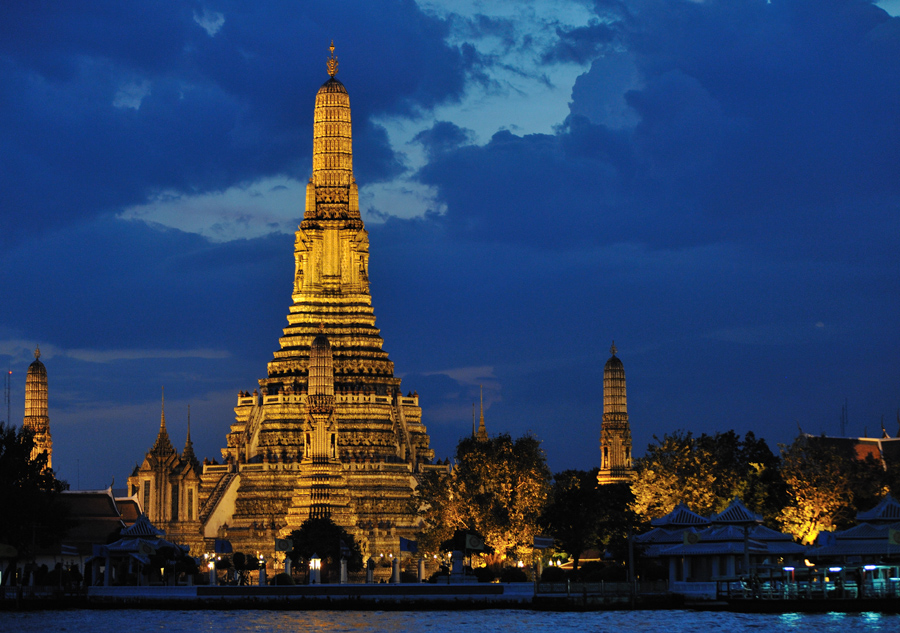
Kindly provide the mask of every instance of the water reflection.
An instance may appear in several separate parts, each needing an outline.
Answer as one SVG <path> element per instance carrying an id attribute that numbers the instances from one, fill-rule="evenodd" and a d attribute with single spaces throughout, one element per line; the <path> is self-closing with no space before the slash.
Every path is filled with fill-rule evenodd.
<path id="1" fill-rule="evenodd" d="M 128 633 L 220 633 L 273 632 L 396 633 L 401 630 L 419 633 L 493 633 L 498 631 L 597 633 L 630 631 L 663 632 L 677 631 L 703 633 L 720 630 L 736 633 L 751 631 L 813 630 L 817 633 L 844 633 L 848 631 L 900 631 L 900 615 L 873 613 L 851 614 L 788 614 L 766 615 L 697 611 L 615 611 L 584 613 L 554 613 L 510 610 L 395 612 L 320 611 L 164 611 L 136 610 L 102 611 L 75 610 L 19 613 L 0 612 L 0 631 L 15 631 L 19 633 L 77 631 Z"/>

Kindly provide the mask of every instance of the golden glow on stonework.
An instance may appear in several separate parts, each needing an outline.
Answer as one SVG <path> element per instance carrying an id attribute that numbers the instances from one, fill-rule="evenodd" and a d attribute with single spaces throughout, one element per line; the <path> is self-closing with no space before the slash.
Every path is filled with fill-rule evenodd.
<path id="1" fill-rule="evenodd" d="M 632 442 L 628 418 L 625 375 L 622 363 L 616 355 L 617 350 L 614 341 L 610 349 L 611 356 L 605 365 L 603 384 L 604 411 L 602 420 L 600 444 L 601 454 L 601 467 L 598 473 L 598 483 L 603 484 L 630 481 L 632 474 Z"/>
<path id="2" fill-rule="evenodd" d="M 337 63 L 332 43 L 328 78 L 315 94 L 312 168 L 302 220 L 294 238 L 295 275 L 287 321 L 265 376 L 258 381 L 258 390 L 239 392 L 234 420 L 222 452 L 222 463 L 204 462 L 198 483 L 177 473 L 194 472 L 183 456 L 171 455 L 164 464 L 152 453 L 128 481 L 133 493 L 147 499 L 151 515 L 159 509 L 160 527 L 192 546 L 195 556 L 207 551 L 211 538 L 228 538 L 236 551 L 264 553 L 267 560 L 284 557 L 274 551 L 274 538 L 287 536 L 310 517 L 328 516 L 355 536 L 367 555 L 380 552 L 399 554 L 399 536 L 415 539 L 418 520 L 407 511 L 417 476 L 432 468 L 433 455 L 416 394 L 403 394 L 375 322 L 368 282 L 369 240 L 359 212 L 358 188 L 353 175 L 350 99 L 345 86 L 335 78 Z M 189 491 L 193 505 L 179 506 L 173 499 L 183 499 Z"/>

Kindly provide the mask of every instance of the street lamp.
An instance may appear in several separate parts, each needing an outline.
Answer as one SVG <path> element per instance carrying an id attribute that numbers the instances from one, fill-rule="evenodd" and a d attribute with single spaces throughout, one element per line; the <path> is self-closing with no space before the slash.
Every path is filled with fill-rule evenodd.
<path id="1" fill-rule="evenodd" d="M 310 584 L 320 584 L 320 579 L 321 559 L 314 553 L 310 560 Z"/>

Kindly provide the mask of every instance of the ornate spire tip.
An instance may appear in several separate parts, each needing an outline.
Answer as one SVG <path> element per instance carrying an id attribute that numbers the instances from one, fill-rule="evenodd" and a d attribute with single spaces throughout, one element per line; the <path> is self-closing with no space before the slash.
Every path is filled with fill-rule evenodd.
<path id="1" fill-rule="evenodd" d="M 617 349 L 614 342 L 613 340 L 610 350 L 611 355 L 615 356 L 617 352 Z"/>
<path id="2" fill-rule="evenodd" d="M 333 39 L 329 48 L 331 56 L 327 61 L 327 70 L 329 75 L 333 78 L 337 74 L 338 70 L 338 60 L 334 53 L 335 49 Z"/>
<path id="3" fill-rule="evenodd" d="M 41 354 L 39 347 L 39 345 L 35 348 L 34 355 L 36 360 L 40 358 Z"/>

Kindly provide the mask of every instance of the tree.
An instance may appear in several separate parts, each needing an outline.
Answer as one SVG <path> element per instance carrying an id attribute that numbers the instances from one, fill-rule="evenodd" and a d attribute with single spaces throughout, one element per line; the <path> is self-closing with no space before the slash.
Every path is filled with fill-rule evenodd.
<path id="1" fill-rule="evenodd" d="M 848 523 L 854 515 L 853 492 L 847 476 L 848 462 L 837 449 L 823 442 L 801 435 L 788 447 L 782 447 L 782 475 L 788 487 L 789 502 L 783 509 L 780 516 L 783 528 L 804 544 L 812 543 L 820 531 L 832 530 Z"/>
<path id="2" fill-rule="evenodd" d="M 539 440 L 529 435 L 513 440 L 507 433 L 484 440 L 464 437 L 457 446 L 455 466 L 450 474 L 429 474 L 423 477 L 417 489 L 416 504 L 423 522 L 422 541 L 429 551 L 436 551 L 436 545 L 450 538 L 459 529 L 474 531 L 484 536 L 485 543 L 501 557 L 506 556 L 525 560 L 531 555 L 534 536 L 539 532 L 539 520 L 549 492 L 551 476 Z"/>
<path id="3" fill-rule="evenodd" d="M 250 574 L 244 572 L 250 572 L 259 569 L 259 561 L 254 555 L 236 551 L 233 555 L 233 563 L 236 574 L 238 585 L 245 585 L 249 584 Z"/>
<path id="4" fill-rule="evenodd" d="M 422 523 L 422 529 L 418 536 L 418 548 L 421 553 L 436 554 L 442 551 L 442 544 L 451 539 L 457 529 L 465 528 L 464 506 L 460 501 L 458 495 L 454 493 L 451 472 L 431 470 L 420 476 L 412 502 L 413 509 L 418 515 Z"/>
<path id="5" fill-rule="evenodd" d="M 598 486 L 598 499 L 600 507 L 600 518 L 598 526 L 598 543 L 611 557 L 624 562 L 627 557 L 628 538 L 632 534 L 639 532 L 642 524 L 639 517 L 634 511 L 634 504 L 635 498 L 629 483 L 618 483 Z"/>
<path id="6" fill-rule="evenodd" d="M 17 432 L 16 427 L 0 423 L 0 514 L 0 543 L 11 545 L 17 549 L 20 557 L 30 557 L 38 547 L 48 548 L 58 544 L 71 525 L 67 517 L 68 513 L 59 496 L 61 492 L 68 489 L 68 483 L 56 479 L 54 473 L 47 465 L 47 453 L 41 453 L 32 460 L 31 453 L 34 447 L 33 431 L 24 427 Z"/>
<path id="7" fill-rule="evenodd" d="M 701 515 L 723 510 L 736 497 L 740 497 L 751 510 L 762 514 L 769 524 L 774 524 L 785 499 L 786 489 L 779 475 L 779 460 L 763 441 L 749 431 L 742 440 L 733 430 L 713 435 L 704 434 L 695 438 L 691 433 L 675 432 L 651 443 L 645 456 L 636 462 L 636 477 L 632 486 L 635 497 L 635 511 L 646 519 L 658 518 L 673 510 L 677 503 L 683 502 Z"/>
<path id="8" fill-rule="evenodd" d="M 712 465 L 704 460 L 710 458 L 701 454 L 698 444 L 691 433 L 676 432 L 661 439 L 654 436 L 655 443 L 649 445 L 645 456 L 636 460 L 635 467 L 636 474 L 632 487 L 635 498 L 635 512 L 647 519 L 658 518 L 672 511 L 677 503 L 683 502 L 701 514 L 712 512 L 716 502 L 716 495 L 714 487 L 716 477 Z"/>
<path id="9" fill-rule="evenodd" d="M 601 516 L 601 507 L 595 471 L 568 470 L 555 474 L 548 501 L 541 518 L 541 524 L 554 538 L 559 547 L 574 559 L 574 569 L 577 570 L 582 553 L 598 545 Z"/>
<path id="10" fill-rule="evenodd" d="M 330 569 L 339 565 L 342 555 L 342 544 L 344 552 L 349 550 L 348 565 L 348 571 L 358 571 L 362 569 L 363 563 L 361 550 L 354 537 L 328 517 L 306 519 L 299 529 L 292 532 L 290 537 L 293 543 L 293 548 L 286 553 L 294 565 L 299 565 L 300 561 L 307 562 L 315 555 L 322 559 L 323 567 Z"/>

